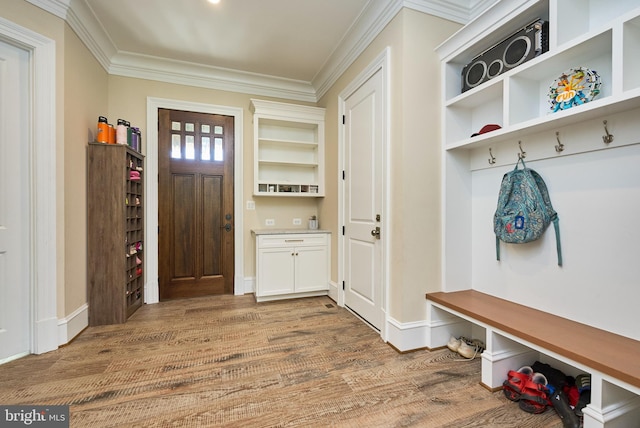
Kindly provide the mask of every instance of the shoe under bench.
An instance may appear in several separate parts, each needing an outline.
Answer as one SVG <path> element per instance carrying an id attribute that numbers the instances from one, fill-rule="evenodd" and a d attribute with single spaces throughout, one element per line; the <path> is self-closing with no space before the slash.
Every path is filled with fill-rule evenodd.
<path id="1" fill-rule="evenodd" d="M 548 363 L 569 375 L 587 373 L 591 375 L 591 402 L 583 411 L 585 428 L 597 428 L 640 427 L 640 341 L 635 340 L 474 290 L 426 293 L 427 304 L 428 342 L 431 349 L 444 347 L 451 336 L 458 337 L 463 336 L 483 339 L 487 349 L 481 354 L 482 364 L 481 385 L 492 391 L 500 390 L 509 370 L 516 370 L 537 360 Z"/>

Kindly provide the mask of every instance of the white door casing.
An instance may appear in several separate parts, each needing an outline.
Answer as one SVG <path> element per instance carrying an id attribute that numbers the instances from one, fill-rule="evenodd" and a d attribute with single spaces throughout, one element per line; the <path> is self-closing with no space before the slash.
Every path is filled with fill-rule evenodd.
<path id="1" fill-rule="evenodd" d="M 60 340 L 57 313 L 57 279 L 56 270 L 57 252 L 56 231 L 57 227 L 56 214 L 56 159 L 55 68 L 55 41 L 0 17 L 0 42 L 20 48 L 28 53 L 28 118 L 26 123 L 10 124 L 14 126 L 22 126 L 26 136 L 24 151 L 20 154 L 26 157 L 25 165 L 29 184 L 27 191 L 28 211 L 21 213 L 29 234 L 22 239 L 29 241 L 27 246 L 28 258 L 27 273 L 22 279 L 29 292 L 28 321 L 30 335 L 29 344 L 29 352 L 40 354 L 57 348 Z M 0 97 L 5 97 L 2 90 Z"/>
<path id="2" fill-rule="evenodd" d="M 387 49 L 340 95 L 340 115 L 344 118 L 340 140 L 340 162 L 344 175 L 340 198 L 340 210 L 341 223 L 345 226 L 339 247 L 340 278 L 344 281 L 343 299 L 342 303 L 380 332 L 385 341 L 386 337 L 387 269 L 386 265 L 388 240 L 387 234 L 389 218 L 386 202 L 386 176 L 388 158 L 387 151 L 389 138 L 388 111 L 388 65 L 389 49 Z M 371 233 L 378 228 L 380 232 L 379 239 Z"/>
<path id="3" fill-rule="evenodd" d="M 26 355 L 30 352 L 30 281 L 29 258 L 31 241 L 30 237 L 29 218 L 23 214 L 30 212 L 29 190 L 28 151 L 29 144 L 27 123 L 29 119 L 29 52 L 19 47 L 0 41 L 0 122 L 0 361 L 6 361 Z"/>

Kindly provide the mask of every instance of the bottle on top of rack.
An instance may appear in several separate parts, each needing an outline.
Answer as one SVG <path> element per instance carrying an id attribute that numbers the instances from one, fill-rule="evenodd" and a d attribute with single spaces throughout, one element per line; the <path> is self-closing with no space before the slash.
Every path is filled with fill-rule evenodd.
<path id="1" fill-rule="evenodd" d="M 139 150 L 138 147 L 138 134 L 135 127 L 131 127 L 131 148 L 137 151 Z"/>
<path id="2" fill-rule="evenodd" d="M 107 118 L 103 116 L 99 116 L 97 126 L 96 142 L 103 143 L 109 143 L 109 127 Z"/>
<path id="3" fill-rule="evenodd" d="M 109 136 L 108 143 L 111 144 L 115 144 L 116 142 L 116 130 L 115 128 L 112 124 L 108 124 L 109 128 Z"/>
<path id="4" fill-rule="evenodd" d="M 132 145 L 132 129 L 129 121 L 125 121 L 126 131 L 126 144 L 131 147 Z"/>
<path id="5" fill-rule="evenodd" d="M 118 144 L 122 144 L 126 145 L 127 143 L 127 132 L 126 121 L 123 119 L 118 119 L 117 123 L 116 132 L 116 143 Z"/>

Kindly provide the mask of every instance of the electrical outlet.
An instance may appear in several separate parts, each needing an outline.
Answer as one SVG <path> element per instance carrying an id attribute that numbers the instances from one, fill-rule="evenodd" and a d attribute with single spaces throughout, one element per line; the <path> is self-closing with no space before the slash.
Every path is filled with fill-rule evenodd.
<path id="1" fill-rule="evenodd" d="M 301 219 L 299 218 L 294 218 L 293 221 L 293 225 L 301 225 Z"/>
<path id="2" fill-rule="evenodd" d="M 255 210 L 255 202 L 252 200 L 248 200 L 250 201 L 246 201 L 246 209 L 249 210 Z"/>
<path id="3" fill-rule="evenodd" d="M 274 226 L 275 224 L 275 220 L 273 219 L 266 219 L 265 221 L 265 225 L 268 226 Z"/>

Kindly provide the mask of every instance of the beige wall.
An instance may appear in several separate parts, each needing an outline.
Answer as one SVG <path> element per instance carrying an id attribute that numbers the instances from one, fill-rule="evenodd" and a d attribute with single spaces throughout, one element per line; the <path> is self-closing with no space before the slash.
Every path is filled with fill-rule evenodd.
<path id="1" fill-rule="evenodd" d="M 64 264 L 65 280 L 64 287 L 65 317 L 87 302 L 87 274 L 86 251 L 87 239 L 86 220 L 87 216 L 86 203 L 86 190 L 87 174 L 92 173 L 86 170 L 86 157 L 87 143 L 94 140 L 98 116 L 106 114 L 107 102 L 108 75 L 71 29 L 65 26 L 65 56 L 64 60 L 65 104 L 64 121 L 58 123 L 64 123 L 64 254 Z"/>
<path id="2" fill-rule="evenodd" d="M 320 105 L 327 108 L 327 193 L 338 194 L 338 95 L 387 47 L 391 47 L 391 142 L 391 168 L 389 175 L 391 192 L 388 202 L 391 211 L 390 250 L 389 315 L 402 323 L 425 319 L 425 292 L 440 289 L 440 159 L 439 140 L 440 112 L 439 61 L 434 48 L 459 28 L 458 24 L 408 9 L 403 9 L 349 68 L 320 101 Z M 334 231 L 338 228 L 338 198 L 325 198 L 320 208 L 320 215 Z M 337 239 L 333 240 L 332 280 L 337 280 Z"/>

